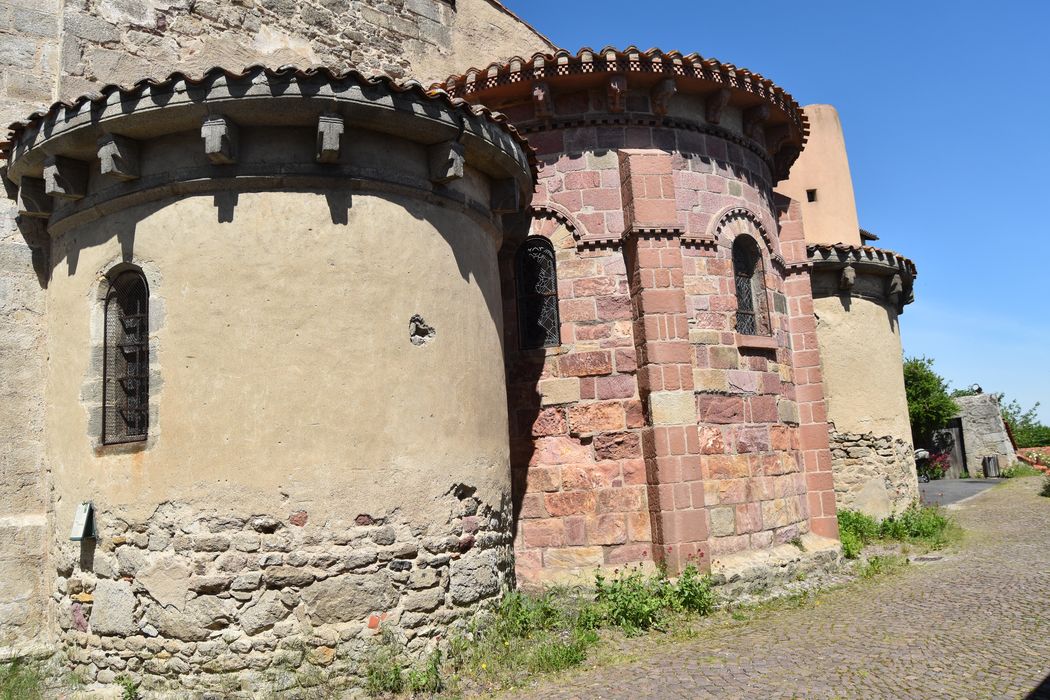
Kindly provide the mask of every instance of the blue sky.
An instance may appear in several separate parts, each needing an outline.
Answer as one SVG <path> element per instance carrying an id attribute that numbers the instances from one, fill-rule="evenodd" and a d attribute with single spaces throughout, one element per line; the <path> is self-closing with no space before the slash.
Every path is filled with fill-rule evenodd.
<path id="1" fill-rule="evenodd" d="M 1050 0 L 930 0 L 859 2 L 845 0 L 709 2 L 666 0 L 503 0 L 506 5 L 561 47 L 635 46 L 698 53 L 759 72 L 789 91 L 801 104 L 830 103 L 838 108 L 844 128 L 861 224 L 881 237 L 877 244 L 911 257 L 919 267 L 915 303 L 908 306 L 900 321 L 906 355 L 934 357 L 936 369 L 957 388 L 979 382 L 986 391 L 1001 391 L 1028 407 L 1039 400 L 1041 421 L 1050 424 L 1050 218 L 1050 89 Z"/>

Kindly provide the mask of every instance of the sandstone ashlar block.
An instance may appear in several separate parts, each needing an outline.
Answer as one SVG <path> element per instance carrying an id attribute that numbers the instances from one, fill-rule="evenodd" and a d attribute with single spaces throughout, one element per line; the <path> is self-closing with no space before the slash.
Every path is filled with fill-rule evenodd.
<path id="1" fill-rule="evenodd" d="M 204 142 L 205 153 L 212 163 L 218 165 L 236 164 L 238 147 L 238 127 L 232 120 L 223 116 L 207 116 L 204 121 L 201 128 L 201 136 Z"/>
<path id="2" fill-rule="evenodd" d="M 89 166 L 87 162 L 60 156 L 52 156 L 45 159 L 43 174 L 46 194 L 68 200 L 77 200 L 83 198 L 87 191 Z"/>
<path id="3" fill-rule="evenodd" d="M 444 184 L 463 177 L 465 162 L 465 150 L 462 144 L 455 141 L 449 140 L 430 147 L 428 153 L 430 176 L 431 181 L 438 184 Z"/>
<path id="4" fill-rule="evenodd" d="M 652 425 L 684 425 L 695 424 L 697 419 L 695 399 L 692 391 L 657 391 L 649 394 L 649 407 Z"/>
<path id="5" fill-rule="evenodd" d="M 557 405 L 579 401 L 581 397 L 580 388 L 580 379 L 575 377 L 541 380 L 538 387 L 541 398 L 541 402 L 543 406 Z"/>
<path id="6" fill-rule="evenodd" d="M 317 150 L 316 159 L 318 163 L 338 163 L 341 155 L 341 144 L 345 129 L 344 118 L 337 114 L 327 113 L 319 116 L 317 131 Z"/>
<path id="7" fill-rule="evenodd" d="M 97 143 L 101 174 L 111 176 L 124 181 L 128 181 L 138 179 L 140 175 L 140 148 L 138 142 L 126 137 L 114 134 L 107 134 L 99 139 Z"/>

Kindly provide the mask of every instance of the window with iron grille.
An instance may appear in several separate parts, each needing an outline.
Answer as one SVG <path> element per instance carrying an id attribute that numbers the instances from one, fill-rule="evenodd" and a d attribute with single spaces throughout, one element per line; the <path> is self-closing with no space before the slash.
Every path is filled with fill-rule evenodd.
<path id="1" fill-rule="evenodd" d="M 560 346 L 560 323 L 558 309 L 557 280 L 554 248 L 545 237 L 529 237 L 517 252 L 517 293 L 519 325 L 519 342 L 522 349 L 534 349 Z"/>
<path id="2" fill-rule="evenodd" d="M 770 334 L 762 257 L 755 239 L 747 235 L 740 235 L 734 241 L 732 253 L 737 302 L 736 331 L 741 334 L 750 335 L 766 335 Z"/>
<path id="3" fill-rule="evenodd" d="M 140 271 L 129 270 L 120 273 L 112 279 L 105 301 L 105 322 L 103 396 L 103 444 L 113 444 L 145 440 L 147 436 L 149 392 L 148 379 L 148 287 L 145 278 Z"/>

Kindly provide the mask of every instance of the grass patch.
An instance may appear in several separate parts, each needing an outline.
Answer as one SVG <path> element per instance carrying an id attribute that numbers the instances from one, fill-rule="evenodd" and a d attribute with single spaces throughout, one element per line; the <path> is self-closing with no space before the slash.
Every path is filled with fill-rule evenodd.
<path id="1" fill-rule="evenodd" d="M 581 589 L 552 589 L 540 595 L 513 591 L 506 594 L 497 609 L 449 639 L 447 657 L 435 652 L 423 664 L 412 667 L 401 645 L 389 634 L 380 635 L 365 664 L 366 690 L 372 697 L 408 694 L 456 696 L 470 691 L 486 693 L 521 685 L 532 676 L 562 671 L 582 665 L 600 640 L 601 630 L 614 628 L 631 637 L 671 623 L 672 618 L 685 622 L 685 616 L 708 615 L 714 608 L 715 598 L 710 577 L 699 573 L 695 566 L 690 566 L 673 582 L 663 572 L 649 575 L 634 567 L 617 570 L 610 576 L 596 574 L 594 596 Z"/>
<path id="2" fill-rule="evenodd" d="M 36 665 L 19 660 L 0 664 L 0 700 L 42 700 L 44 696 L 44 677 Z"/>
<path id="3" fill-rule="evenodd" d="M 1002 471 L 1001 476 L 1006 479 L 1033 476 L 1039 476 L 1043 474 L 1042 471 L 1020 461 L 1019 463 Z"/>
<path id="4" fill-rule="evenodd" d="M 923 546 L 932 550 L 943 548 L 958 536 L 959 529 L 952 519 L 939 507 L 921 506 L 914 503 L 901 513 L 879 521 L 858 511 L 840 510 L 837 515 L 844 555 L 851 560 L 857 558 L 864 546 L 876 541 L 901 542 Z"/>
<path id="5" fill-rule="evenodd" d="M 858 572 L 859 576 L 864 579 L 870 579 L 880 575 L 892 573 L 908 565 L 908 561 L 907 557 L 900 555 L 877 555 L 868 558 Z"/>

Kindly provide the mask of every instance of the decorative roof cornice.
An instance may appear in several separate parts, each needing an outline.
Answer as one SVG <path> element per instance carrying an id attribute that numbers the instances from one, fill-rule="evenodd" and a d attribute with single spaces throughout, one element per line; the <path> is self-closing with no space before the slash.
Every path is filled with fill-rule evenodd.
<path id="1" fill-rule="evenodd" d="M 462 115 L 491 122 L 510 135 L 525 154 L 534 179 L 538 171 L 535 151 L 505 116 L 482 105 L 472 104 L 443 90 L 429 90 L 415 80 L 398 81 L 384 75 L 366 75 L 354 70 L 336 72 L 326 67 L 303 69 L 293 66 L 284 66 L 274 69 L 260 65 L 254 65 L 236 72 L 215 65 L 197 77 L 177 71 L 162 79 L 147 78 L 130 85 L 107 84 L 94 93 L 83 95 L 71 101 L 57 101 L 45 110 L 32 113 L 27 119 L 10 124 L 6 154 L 11 161 L 12 149 L 19 149 L 19 142 L 32 132 L 42 132 L 47 135 L 78 114 L 100 112 L 108 105 L 119 104 L 131 111 L 144 101 L 162 105 L 169 96 L 178 92 L 194 93 L 191 99 L 196 102 L 206 101 L 212 88 L 244 84 L 248 87 L 264 82 L 283 85 L 296 82 L 303 86 L 327 84 L 330 94 L 319 94 L 308 88 L 301 91 L 304 98 L 329 97 L 336 101 L 342 92 L 353 87 L 382 92 L 392 96 L 408 96 L 421 102 L 437 104 Z"/>
<path id="2" fill-rule="evenodd" d="M 491 64 L 485 68 L 472 68 L 431 87 L 447 91 L 452 97 L 467 99 L 473 103 L 486 101 L 487 94 L 504 86 L 513 86 L 514 93 L 531 94 L 541 114 L 550 105 L 549 87 L 570 76 L 605 74 L 610 77 L 609 90 L 612 112 L 623 112 L 622 95 L 627 86 L 625 80 L 647 74 L 657 83 L 652 88 L 653 112 L 665 117 L 667 100 L 678 91 L 702 94 L 709 98 L 705 116 L 710 123 L 718 123 L 722 108 L 731 101 L 745 109 L 744 122 L 745 135 L 757 124 L 769 123 L 778 129 L 766 136 L 771 154 L 791 150 L 791 158 L 780 157 L 792 162 L 804 146 L 809 132 L 808 117 L 791 95 L 760 74 L 693 53 L 686 56 L 677 51 L 665 52 L 655 48 L 644 51 L 632 46 L 622 50 L 607 46 L 599 51 L 584 47 L 574 54 L 563 49 L 550 53 L 536 53 L 530 58 L 515 57 L 505 62 Z"/>
<path id="3" fill-rule="evenodd" d="M 813 244 L 806 246 L 809 258 L 818 268 L 822 266 L 837 267 L 855 264 L 870 265 L 906 274 L 911 280 L 918 276 L 917 269 L 913 261 L 893 251 L 867 246 L 858 246 L 843 244 Z"/>

